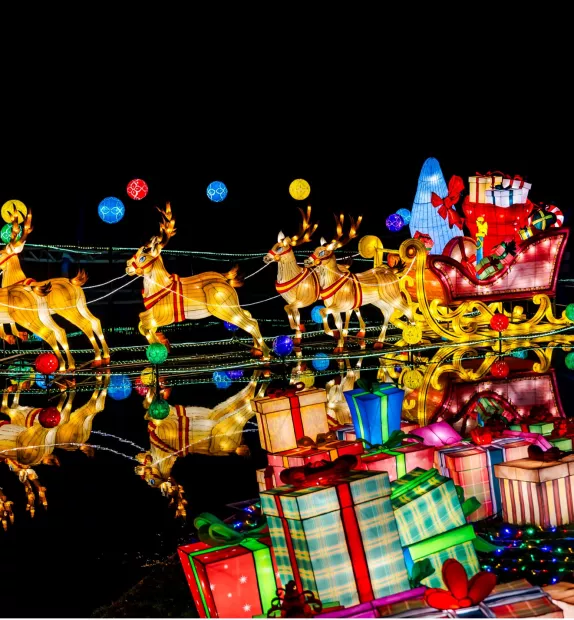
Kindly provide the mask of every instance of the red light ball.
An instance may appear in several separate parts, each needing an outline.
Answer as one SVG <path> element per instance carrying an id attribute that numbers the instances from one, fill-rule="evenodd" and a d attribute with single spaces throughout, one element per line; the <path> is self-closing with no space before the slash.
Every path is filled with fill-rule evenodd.
<path id="1" fill-rule="evenodd" d="M 46 352 L 39 354 L 35 361 L 35 367 L 38 372 L 47 375 L 51 374 L 59 368 L 59 363 L 57 358 L 55 354 L 51 352 Z"/>
<path id="2" fill-rule="evenodd" d="M 59 409 L 53 406 L 45 408 L 40 411 L 38 416 L 38 420 L 41 426 L 45 428 L 53 428 L 59 425 L 61 418 L 61 413 Z"/>
<path id="3" fill-rule="evenodd" d="M 509 373 L 510 368 L 507 362 L 503 360 L 498 360 L 491 366 L 491 373 L 494 377 L 503 378 L 507 377 Z"/>
<path id="4" fill-rule="evenodd" d="M 509 318 L 505 314 L 499 313 L 495 313 L 492 317 L 490 321 L 490 327 L 494 330 L 500 332 L 506 330 L 509 324 Z"/>
<path id="5" fill-rule="evenodd" d="M 134 179 L 129 182 L 126 189 L 128 196 L 134 200 L 140 200 L 144 198 L 148 193 L 148 186 L 146 182 L 141 179 Z"/>

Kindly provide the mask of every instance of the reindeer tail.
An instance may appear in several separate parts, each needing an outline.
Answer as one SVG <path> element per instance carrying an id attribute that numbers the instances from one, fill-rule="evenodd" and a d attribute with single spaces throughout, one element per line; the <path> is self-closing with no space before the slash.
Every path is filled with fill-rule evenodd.
<path id="1" fill-rule="evenodd" d="M 235 265 L 231 270 L 223 274 L 222 274 L 232 287 L 237 288 L 243 286 L 244 282 L 243 276 L 239 272 L 239 265 Z"/>
<path id="2" fill-rule="evenodd" d="M 393 271 L 393 273 L 397 274 L 401 272 L 406 268 L 406 264 L 402 259 L 398 259 L 398 261 L 391 267 L 391 271 Z"/>
<path id="3" fill-rule="evenodd" d="M 87 282 L 88 278 L 87 274 L 84 269 L 80 269 L 75 277 L 70 280 L 73 285 L 81 287 L 82 286 Z"/>
<path id="4" fill-rule="evenodd" d="M 52 285 L 51 281 L 47 281 L 41 284 L 31 285 L 32 290 L 38 295 L 44 297 L 48 295 L 52 290 Z"/>

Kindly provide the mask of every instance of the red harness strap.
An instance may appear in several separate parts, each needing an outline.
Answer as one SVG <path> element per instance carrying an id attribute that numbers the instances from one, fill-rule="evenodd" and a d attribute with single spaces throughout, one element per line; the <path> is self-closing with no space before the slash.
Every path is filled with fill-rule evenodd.
<path id="1" fill-rule="evenodd" d="M 287 292 L 299 284 L 308 277 L 310 272 L 313 277 L 315 283 L 316 291 L 316 296 L 318 296 L 319 290 L 319 286 L 317 276 L 315 272 L 310 270 L 309 268 L 305 267 L 299 274 L 290 280 L 284 282 L 280 282 L 276 281 L 275 286 L 278 293 L 282 294 Z"/>
<path id="2" fill-rule="evenodd" d="M 19 281 L 13 284 L 16 285 L 29 285 L 36 282 L 36 280 L 32 278 L 26 278 L 24 279 Z"/>
<path id="3" fill-rule="evenodd" d="M 161 300 L 170 294 L 173 296 L 174 312 L 174 322 L 180 322 L 185 320 L 183 289 L 181 281 L 178 275 L 173 274 L 171 277 L 171 285 L 160 290 L 150 296 L 143 298 L 145 309 L 148 310 L 157 304 Z"/>
<path id="4" fill-rule="evenodd" d="M 323 300 L 331 298 L 350 280 L 354 286 L 354 296 L 353 309 L 359 308 L 362 304 L 362 291 L 360 283 L 356 275 L 351 273 L 349 274 L 344 274 L 337 280 L 326 288 L 321 290 L 320 295 Z"/>
<path id="5" fill-rule="evenodd" d="M 32 427 L 37 416 L 41 410 L 41 408 L 34 408 L 26 415 L 25 422 L 25 427 L 28 428 Z"/>

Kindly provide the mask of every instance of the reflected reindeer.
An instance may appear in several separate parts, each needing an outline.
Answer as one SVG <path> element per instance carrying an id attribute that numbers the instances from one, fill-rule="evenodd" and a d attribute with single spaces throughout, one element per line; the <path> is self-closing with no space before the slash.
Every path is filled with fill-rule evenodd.
<path id="1" fill-rule="evenodd" d="M 163 263 L 161 252 L 176 231 L 170 203 L 167 203 L 165 211 L 158 209 L 162 215 L 159 236 L 153 236 L 148 243 L 138 249 L 132 258 L 127 261 L 126 273 L 131 276 L 143 276 L 143 299 L 146 310 L 140 314 L 140 330 L 150 343 L 160 341 L 156 332 L 156 328 L 189 319 L 200 319 L 211 315 L 235 325 L 252 335 L 254 342 L 254 353 L 258 353 L 266 359 L 270 357 L 270 352 L 261 335 L 258 323 L 247 310 L 241 308 L 236 290 L 243 283 L 236 267 L 226 273 L 208 272 L 181 278 L 177 275 L 168 273 Z"/>
<path id="2" fill-rule="evenodd" d="M 97 376 L 93 394 L 86 403 L 72 411 L 73 404 L 76 392 L 61 391 L 57 406 L 61 415 L 59 424 L 52 428 L 45 428 L 38 422 L 38 415 L 42 408 L 19 405 L 20 392 L 9 393 L 4 391 L 0 411 L 10 419 L 0 421 L 0 462 L 5 462 L 12 471 L 16 472 L 20 481 L 24 486 L 27 499 L 26 509 L 34 517 L 37 504 L 47 508 L 46 488 L 41 485 L 33 467 L 42 464 L 59 465 L 59 460 L 53 452 L 55 447 L 71 450 L 79 449 L 87 452 L 84 445 L 89 437 L 94 416 L 103 409 L 109 376 Z M 0 491 L 0 519 L 5 530 L 9 521 L 13 522 L 12 503 Z"/>
<path id="3" fill-rule="evenodd" d="M 335 251 L 357 236 L 357 232 L 362 219 L 360 215 L 356 222 L 350 217 L 351 223 L 348 234 L 343 238 L 344 215 L 340 214 L 336 219 L 336 235 L 331 242 L 326 242 L 324 238 L 320 240 L 321 245 L 304 261 L 305 266 L 317 268 L 321 290 L 320 294 L 326 308 L 321 310 L 324 329 L 327 334 L 333 336 L 333 332 L 328 323 L 328 315 L 333 313 L 338 331 L 338 343 L 334 353 L 340 353 L 344 351 L 350 318 L 353 310 L 356 314 L 360 325 L 359 338 L 364 338 L 366 327 L 360 311 L 360 307 L 371 304 L 379 308 L 383 316 L 383 324 L 377 341 L 373 348 L 380 349 L 383 345 L 390 317 L 396 310 L 406 316 L 411 324 L 414 324 L 412 311 L 402 295 L 397 274 L 405 268 L 404 262 L 392 267 L 384 265 L 357 274 L 345 271 L 336 261 Z M 341 316 L 342 311 L 347 313 L 344 325 Z"/>
<path id="4" fill-rule="evenodd" d="M 22 225 L 21 235 L 18 239 L 20 228 L 17 215 L 14 216 L 11 238 L 4 248 L 0 249 L 0 268 L 2 272 L 2 287 L 23 283 L 41 286 L 49 283 L 51 287 L 48 292 L 45 300 L 50 315 L 57 314 L 82 331 L 88 338 L 94 350 L 94 358 L 93 365 L 98 366 L 105 362 L 109 361 L 110 355 L 109 349 L 104 337 L 100 320 L 94 316 L 88 308 L 84 291 L 81 287 L 87 282 L 87 276 L 84 270 L 80 269 L 77 275 L 71 279 L 60 277 L 38 282 L 26 277 L 22 269 L 19 256 L 23 249 L 29 234 L 33 229 L 31 223 L 33 210 L 29 209 Z M 74 369 L 74 362 L 70 353 L 65 331 L 53 321 L 51 326 L 58 341 L 66 353 L 68 360 L 68 370 Z M 12 334 L 25 339 L 26 334 L 16 330 L 12 323 Z"/>
<path id="5" fill-rule="evenodd" d="M 163 495 L 170 498 L 170 506 L 175 506 L 175 516 L 185 518 L 187 501 L 185 500 L 183 487 L 172 477 L 171 472 L 177 458 L 190 454 L 225 456 L 237 451 L 242 441 L 242 432 L 247 421 L 255 415 L 250 403 L 255 395 L 260 371 L 254 371 L 251 381 L 239 392 L 212 408 L 179 405 L 171 406 L 169 416 L 162 420 L 151 420 L 147 414 L 150 443 L 150 450 L 135 456 L 141 465 L 135 468 L 135 472 L 151 486 L 160 489 Z M 144 401 L 144 408 L 148 408 L 155 395 L 155 388 L 150 388 Z M 259 386 L 258 397 L 264 394 L 266 384 Z"/>

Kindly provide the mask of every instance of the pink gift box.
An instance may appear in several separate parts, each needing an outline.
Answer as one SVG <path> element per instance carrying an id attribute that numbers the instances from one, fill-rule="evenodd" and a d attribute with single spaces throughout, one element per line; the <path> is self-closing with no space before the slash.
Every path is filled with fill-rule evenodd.
<path id="1" fill-rule="evenodd" d="M 425 445 L 430 446 L 435 446 L 439 447 L 453 444 L 462 441 L 462 437 L 458 432 L 453 429 L 451 425 L 446 422 L 437 422 L 427 426 L 412 430 L 409 432 L 422 438 Z"/>

